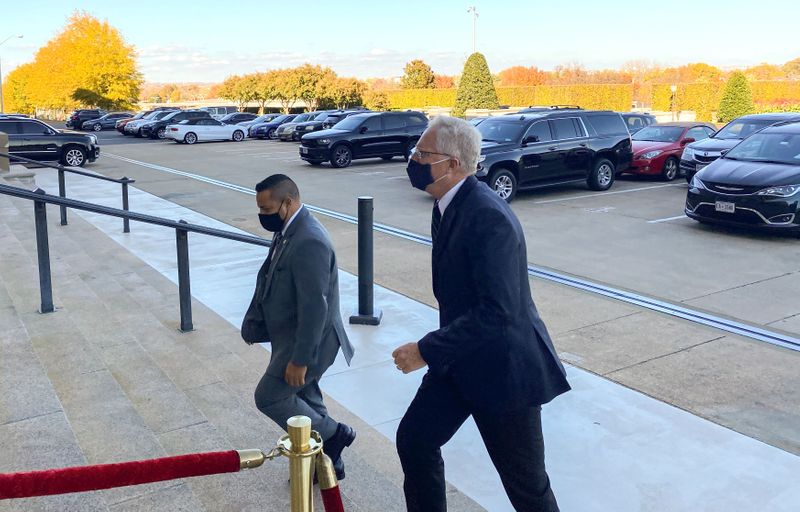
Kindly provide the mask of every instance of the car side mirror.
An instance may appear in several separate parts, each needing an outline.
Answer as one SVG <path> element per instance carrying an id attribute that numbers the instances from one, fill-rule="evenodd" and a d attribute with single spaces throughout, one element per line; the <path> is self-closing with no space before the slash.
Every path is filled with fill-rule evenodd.
<path id="1" fill-rule="evenodd" d="M 362 134 L 367 132 L 368 131 L 368 127 L 365 126 L 360 128 L 359 133 L 361 133 Z"/>
<path id="2" fill-rule="evenodd" d="M 725 149 L 720 151 L 720 155 L 723 156 L 730 151 L 728 150 L 730 149 Z"/>
<path id="3" fill-rule="evenodd" d="M 687 137 L 687 138 L 682 139 L 680 144 L 683 146 L 696 141 L 696 139 L 691 137 Z"/>
<path id="4" fill-rule="evenodd" d="M 523 145 L 527 145 L 526 144 L 539 142 L 539 137 L 535 135 L 533 135 L 526 137 L 523 141 Z"/>

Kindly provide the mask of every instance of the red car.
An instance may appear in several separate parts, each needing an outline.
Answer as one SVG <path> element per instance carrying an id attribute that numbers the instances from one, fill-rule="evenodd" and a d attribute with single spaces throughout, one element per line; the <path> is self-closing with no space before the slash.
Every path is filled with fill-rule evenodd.
<path id="1" fill-rule="evenodd" d="M 633 160 L 630 166 L 626 169 L 625 173 L 645 175 L 660 175 L 662 179 L 669 181 L 673 180 L 678 176 L 680 169 L 679 163 L 682 152 L 687 144 L 707 138 L 716 131 L 715 125 L 695 122 L 672 122 L 655 124 L 637 131 L 632 137 Z"/>

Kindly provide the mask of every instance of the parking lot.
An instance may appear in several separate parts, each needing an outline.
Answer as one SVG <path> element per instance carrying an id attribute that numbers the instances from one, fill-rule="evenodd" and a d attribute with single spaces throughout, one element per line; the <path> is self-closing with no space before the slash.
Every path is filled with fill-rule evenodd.
<path id="1" fill-rule="evenodd" d="M 666 183 L 653 178 L 621 177 L 607 192 L 592 192 L 580 184 L 520 193 L 511 205 L 525 228 L 530 265 L 753 325 L 796 338 L 800 333 L 800 302 L 795 298 L 800 279 L 797 239 L 700 225 L 682 215 L 687 186 L 682 180 Z M 799 353 L 546 280 L 531 278 L 534 297 L 563 360 L 721 424 L 794 453 L 800 453 L 800 434 L 796 427 L 800 400 Z M 127 176 L 136 180 L 136 187 L 256 234 L 265 235 L 258 222 L 253 196 L 241 193 L 269 174 L 281 171 L 297 181 L 306 204 L 350 215 L 357 215 L 357 196 L 375 197 L 375 221 L 429 237 L 431 198 L 409 186 L 403 161 L 360 160 L 343 169 L 309 165 L 299 160 L 297 143 L 254 140 L 187 145 L 131 138 L 107 131 L 100 133 L 101 158 L 86 168 L 113 177 Z M 375 283 L 435 306 L 430 286 L 430 247 L 378 231 L 375 236 Z M 356 226 L 318 214 L 332 235 L 341 269 L 357 272 Z"/>

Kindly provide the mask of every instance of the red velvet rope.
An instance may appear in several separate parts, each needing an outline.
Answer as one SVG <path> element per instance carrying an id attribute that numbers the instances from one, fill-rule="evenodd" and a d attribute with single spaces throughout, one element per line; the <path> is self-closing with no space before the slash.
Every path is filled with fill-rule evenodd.
<path id="1" fill-rule="evenodd" d="M 224 473 L 238 472 L 240 468 L 240 458 L 237 451 L 232 451 L 203 453 L 128 462 L 15 473 L 0 474 L 0 499 L 19 498 L 99 490 L 183 478 Z"/>
<path id="2" fill-rule="evenodd" d="M 342 500 L 339 487 L 336 486 L 329 489 L 322 489 L 320 490 L 325 512 L 344 512 Z"/>

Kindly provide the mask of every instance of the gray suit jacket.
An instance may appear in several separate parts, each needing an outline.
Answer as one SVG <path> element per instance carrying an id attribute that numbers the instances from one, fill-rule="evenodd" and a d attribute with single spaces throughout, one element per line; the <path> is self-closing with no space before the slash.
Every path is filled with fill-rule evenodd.
<path id="1" fill-rule="evenodd" d="M 289 226 L 279 246 L 274 249 L 271 263 L 264 262 L 258 274 L 255 293 L 243 321 L 241 335 L 249 343 L 271 342 L 272 356 L 266 373 L 283 379 L 288 362 L 308 367 L 307 379 L 319 376 L 334 362 L 340 346 L 349 365 L 354 352 L 342 323 L 339 302 L 338 273 L 335 254 L 328 234 L 324 227 L 303 207 Z"/>

